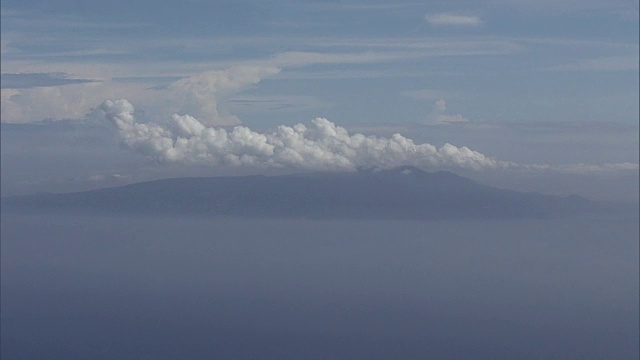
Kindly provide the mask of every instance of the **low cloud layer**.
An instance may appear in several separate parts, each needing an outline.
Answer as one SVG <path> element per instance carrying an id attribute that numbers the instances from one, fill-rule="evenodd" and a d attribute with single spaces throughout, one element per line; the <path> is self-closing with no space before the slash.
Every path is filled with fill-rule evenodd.
<path id="1" fill-rule="evenodd" d="M 477 169 L 510 166 L 505 162 L 500 162 L 468 148 L 446 144 L 439 148 L 429 144 L 419 144 L 399 134 L 395 134 L 388 138 L 355 134 L 349 134 L 347 130 L 323 118 L 315 118 L 310 125 L 280 126 L 272 133 L 260 133 L 243 126 L 236 126 L 230 131 L 219 127 L 207 126 L 192 116 L 174 114 L 167 123 L 150 122 L 144 123 L 136 121 L 134 106 L 126 99 L 112 101 L 106 100 L 96 109 L 97 113 L 111 122 L 118 130 L 123 144 L 133 150 L 163 162 L 198 163 L 233 166 L 248 166 L 260 168 L 293 168 L 315 170 L 351 170 L 361 166 L 390 167 L 409 164 L 425 168 L 450 167 Z"/>

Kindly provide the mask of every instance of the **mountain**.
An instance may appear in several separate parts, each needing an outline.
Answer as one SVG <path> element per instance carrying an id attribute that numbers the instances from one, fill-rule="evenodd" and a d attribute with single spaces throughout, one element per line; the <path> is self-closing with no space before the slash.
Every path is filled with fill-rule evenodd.
<path id="1" fill-rule="evenodd" d="M 363 169 L 350 173 L 320 173 L 277 176 L 261 176 L 189 178 L 166 179 L 110 188 L 75 193 L 47 194 L 2 198 L 2 210 L 40 211 L 44 210 L 144 214 L 200 214 L 212 216 L 312 218 L 433 219 L 539 218 L 567 215 L 595 207 L 594 203 L 576 196 L 562 197 L 505 190 L 483 185 L 449 172 L 429 173 L 414 167 L 405 166 L 387 170 Z"/>

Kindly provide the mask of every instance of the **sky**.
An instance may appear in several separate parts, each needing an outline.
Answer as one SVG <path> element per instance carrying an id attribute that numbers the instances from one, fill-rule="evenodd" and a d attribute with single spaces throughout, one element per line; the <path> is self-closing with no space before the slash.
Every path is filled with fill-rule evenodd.
<path id="1" fill-rule="evenodd" d="M 522 190 L 562 194 L 575 193 L 596 199 L 638 200 L 639 72 L 638 1 L 615 0 L 503 1 L 279 1 L 49 1 L 3 0 L 1 6 L 1 57 L 2 195 L 47 191 L 74 191 L 165 177 L 227 175 L 325 170 L 352 170 L 359 167 L 413 165 L 429 170 L 450 170 L 492 185 Z"/>

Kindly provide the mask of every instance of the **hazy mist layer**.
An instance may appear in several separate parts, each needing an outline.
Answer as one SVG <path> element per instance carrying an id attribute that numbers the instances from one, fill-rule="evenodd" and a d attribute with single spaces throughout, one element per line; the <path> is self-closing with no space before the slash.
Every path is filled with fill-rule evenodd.
<path id="1" fill-rule="evenodd" d="M 219 358 L 308 359 L 469 358 L 480 359 L 601 358 L 630 359 L 638 358 L 638 213 L 626 217 L 554 220 L 472 221 L 468 222 L 221 220 L 169 217 L 164 218 L 112 216 L 22 216 L 2 214 L 2 358 L 97 359 L 198 359 Z"/>

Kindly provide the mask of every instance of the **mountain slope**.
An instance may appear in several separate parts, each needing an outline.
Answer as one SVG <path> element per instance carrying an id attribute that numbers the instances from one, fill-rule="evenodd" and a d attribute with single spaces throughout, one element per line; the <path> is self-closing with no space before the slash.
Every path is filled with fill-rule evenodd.
<path id="1" fill-rule="evenodd" d="M 548 217 L 567 214 L 591 207 L 592 202 L 576 197 L 565 198 L 531 193 L 523 193 L 489 187 L 448 172 L 428 173 L 413 167 L 406 166 L 388 170 L 366 169 L 351 173 L 318 173 L 267 177 L 263 176 L 193 178 L 168 179 L 76 193 L 36 195 L 1 199 L 3 209 L 75 211 L 88 211 L 142 214 L 205 214 L 216 216 L 335 218 L 439 219 L 510 218 Z"/>

